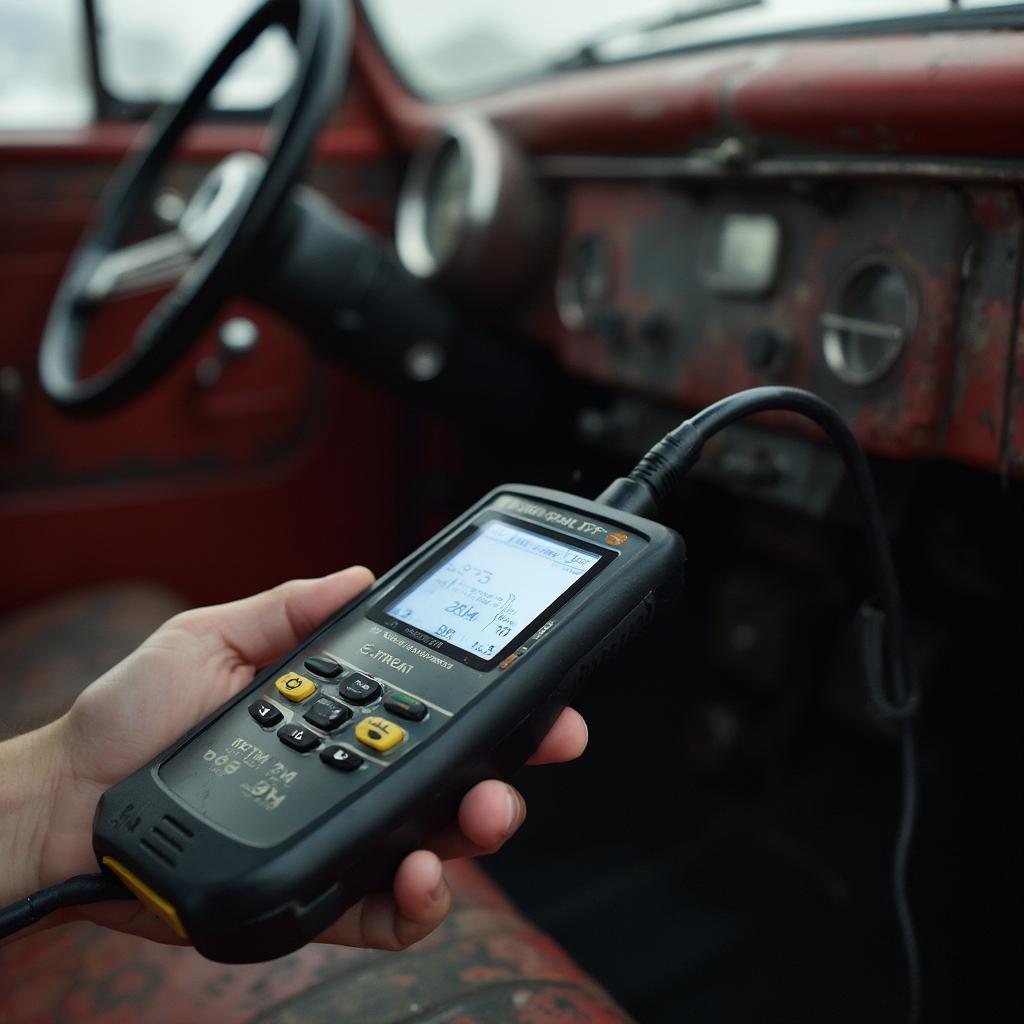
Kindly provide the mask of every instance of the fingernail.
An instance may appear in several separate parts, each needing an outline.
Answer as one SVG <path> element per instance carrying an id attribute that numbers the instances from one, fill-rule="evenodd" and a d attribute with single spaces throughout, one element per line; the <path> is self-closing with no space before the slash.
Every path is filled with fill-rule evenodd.
<path id="1" fill-rule="evenodd" d="M 507 817 L 506 834 L 513 832 L 518 825 L 522 810 L 521 803 L 517 795 L 511 788 L 507 788 L 506 794 L 507 804 Z"/>
<path id="2" fill-rule="evenodd" d="M 442 865 L 438 861 L 437 868 L 437 882 L 430 892 L 430 897 L 433 902 L 440 902 L 444 898 L 447 887 Z"/>

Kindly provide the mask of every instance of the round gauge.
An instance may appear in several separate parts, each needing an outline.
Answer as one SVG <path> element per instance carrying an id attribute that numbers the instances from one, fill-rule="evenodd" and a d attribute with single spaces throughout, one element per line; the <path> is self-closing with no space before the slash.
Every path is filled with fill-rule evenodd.
<path id="1" fill-rule="evenodd" d="M 826 364 L 834 375 L 848 385 L 861 387 L 876 383 L 893 367 L 912 336 L 916 318 L 915 300 L 911 286 L 903 272 L 887 262 L 873 261 L 862 265 L 850 274 L 839 291 L 832 308 L 821 317 L 821 343 Z"/>
<path id="2" fill-rule="evenodd" d="M 548 219 L 547 202 L 518 147 L 483 118 L 468 116 L 451 123 L 414 157 L 402 188 L 396 216 L 396 246 L 403 266 L 416 277 L 440 281 L 449 286 L 472 286 L 476 293 L 489 296 L 512 292 L 526 281 L 539 266 L 538 253 L 543 248 Z"/>
<path id="3" fill-rule="evenodd" d="M 439 153 L 428 183 L 425 199 L 425 240 L 432 257 L 438 265 L 444 264 L 456 250 L 467 218 L 470 180 L 468 161 L 454 140 L 448 140 Z"/>
<path id="4" fill-rule="evenodd" d="M 556 295 L 559 312 L 564 323 L 571 328 L 578 329 L 592 323 L 597 315 L 606 307 L 612 291 L 612 260 L 608 244 L 597 235 L 584 235 L 572 243 L 569 250 L 556 286 Z"/>

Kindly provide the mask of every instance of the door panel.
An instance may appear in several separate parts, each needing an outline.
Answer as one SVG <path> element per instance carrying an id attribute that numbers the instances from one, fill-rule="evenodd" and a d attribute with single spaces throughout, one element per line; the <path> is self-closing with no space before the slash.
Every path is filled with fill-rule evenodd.
<path id="1" fill-rule="evenodd" d="M 250 303 L 230 302 L 219 319 L 242 314 L 256 323 L 260 339 L 251 355 L 229 363 L 213 388 L 196 384 L 196 366 L 218 353 L 216 323 L 188 358 L 147 393 L 121 410 L 88 418 L 72 418 L 49 404 L 36 381 L 35 360 L 47 310 L 70 253 L 117 163 L 140 136 L 137 125 L 105 124 L 74 132 L 0 135 L 0 379 L 6 387 L 0 425 L 0 545 L 8 583 L 0 599 L 0 611 L 69 588 L 126 577 L 159 579 L 181 590 L 189 601 L 208 601 L 236 595 L 295 574 L 321 573 L 355 560 L 380 567 L 394 559 L 394 485 L 385 460 L 364 442 L 369 421 L 383 451 L 394 451 L 397 413 L 391 403 L 339 371 L 322 367 L 303 338 L 282 321 Z M 385 136 L 356 89 L 320 139 L 310 177 L 331 199 L 374 229 L 389 232 L 398 172 Z M 252 124 L 199 126 L 185 141 L 172 177 L 185 191 L 222 157 L 240 148 L 261 149 L 262 129 Z M 90 327 L 90 359 L 122 351 L 157 295 L 113 303 Z M 360 444 L 345 444 L 358 423 Z"/>

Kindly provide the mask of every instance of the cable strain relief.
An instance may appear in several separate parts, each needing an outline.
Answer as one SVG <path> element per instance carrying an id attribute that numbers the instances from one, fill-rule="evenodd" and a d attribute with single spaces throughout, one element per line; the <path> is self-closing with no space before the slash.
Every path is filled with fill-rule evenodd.
<path id="1" fill-rule="evenodd" d="M 693 467 L 700 457 L 703 441 L 699 430 L 688 420 L 663 438 L 647 452 L 630 474 L 631 479 L 645 483 L 653 493 L 656 505 L 660 507 L 676 491 L 681 480 Z"/>
<path id="2" fill-rule="evenodd" d="M 619 477 L 606 487 L 595 500 L 599 503 L 615 509 L 648 518 L 654 518 L 659 510 L 659 503 L 655 493 L 647 482 L 629 477 Z"/>

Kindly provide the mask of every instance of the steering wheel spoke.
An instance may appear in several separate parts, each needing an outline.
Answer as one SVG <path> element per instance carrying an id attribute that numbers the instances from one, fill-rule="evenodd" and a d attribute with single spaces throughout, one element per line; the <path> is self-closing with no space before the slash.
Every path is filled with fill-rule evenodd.
<path id="1" fill-rule="evenodd" d="M 93 305 L 110 299 L 142 293 L 158 288 L 175 284 L 192 264 L 195 254 L 194 246 L 177 229 L 118 249 L 101 258 L 82 286 L 77 299 L 81 305 Z"/>

